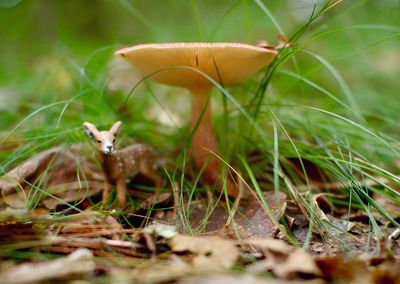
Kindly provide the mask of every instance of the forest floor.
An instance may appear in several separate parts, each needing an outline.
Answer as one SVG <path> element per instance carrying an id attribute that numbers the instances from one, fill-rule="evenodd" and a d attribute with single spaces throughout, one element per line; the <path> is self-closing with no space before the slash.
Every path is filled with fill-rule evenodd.
<path id="1" fill-rule="evenodd" d="M 319 219 L 326 220 L 325 225 L 314 224 L 315 216 L 311 216 L 287 197 L 289 193 L 268 191 L 262 192 L 263 198 L 249 188 L 245 182 L 239 182 L 242 195 L 227 202 L 223 194 L 206 190 L 192 197 L 179 191 L 178 183 L 173 183 L 159 194 L 138 188 L 138 184 L 148 183 L 145 178 L 138 176 L 129 185 L 130 203 L 122 208 L 116 202 L 103 205 L 101 201 L 102 175 L 96 163 L 82 155 L 82 147 L 74 146 L 65 148 L 54 148 L 37 155 L 13 169 L 0 182 L 3 204 L 0 213 L 0 283 L 245 283 L 400 283 L 400 229 L 373 211 L 374 224 L 364 210 L 344 208 L 334 210 L 322 194 L 315 198 L 315 214 L 319 214 Z M 388 211 L 400 212 L 398 206 L 386 200 L 375 200 Z M 77 180 L 77 164 L 81 174 L 87 180 Z M 315 186 L 334 188 L 332 184 L 319 184 L 314 180 Z M 269 203 L 270 213 L 263 205 L 263 201 Z M 381 232 L 378 239 L 374 230 Z"/>

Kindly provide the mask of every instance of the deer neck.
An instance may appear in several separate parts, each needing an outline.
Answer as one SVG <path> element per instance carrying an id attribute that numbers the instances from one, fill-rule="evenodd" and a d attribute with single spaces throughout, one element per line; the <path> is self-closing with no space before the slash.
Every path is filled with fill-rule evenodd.
<path id="1" fill-rule="evenodd" d="M 100 152 L 99 155 L 99 160 L 101 163 L 102 167 L 106 174 L 107 173 L 111 173 L 113 169 L 114 165 L 113 166 L 115 159 L 115 154 L 113 153 L 109 154 L 105 154 L 102 152 Z"/>

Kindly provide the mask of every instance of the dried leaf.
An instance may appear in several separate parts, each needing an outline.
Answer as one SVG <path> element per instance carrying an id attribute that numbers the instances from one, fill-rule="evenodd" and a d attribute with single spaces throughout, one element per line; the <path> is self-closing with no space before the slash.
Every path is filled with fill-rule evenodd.
<path id="1" fill-rule="evenodd" d="M 337 237 L 342 235 L 346 232 L 348 232 L 354 229 L 355 225 L 354 223 L 346 220 L 341 220 L 330 216 L 332 227 L 330 231 L 329 232 L 332 236 L 336 236 Z"/>
<path id="2" fill-rule="evenodd" d="M 69 182 L 50 186 L 45 190 L 58 198 L 47 198 L 42 200 L 41 202 L 47 209 L 54 210 L 58 205 L 83 199 L 87 197 L 92 196 L 102 191 L 104 183 L 99 181 L 77 181 L 73 182 Z"/>
<path id="3" fill-rule="evenodd" d="M 18 208 L 23 208 L 25 204 L 25 201 L 22 190 L 24 184 L 32 182 L 35 178 L 45 167 L 54 157 L 62 148 L 54 148 L 41 153 L 18 166 L 13 169 L 0 179 L 0 188 L 2 195 L 4 201 L 10 206 Z"/>
<path id="4" fill-rule="evenodd" d="M 269 217 L 262 203 L 256 198 L 252 196 L 245 202 L 248 203 L 240 208 L 240 212 L 235 215 L 235 222 L 242 228 L 241 232 L 241 237 L 245 239 L 250 238 L 260 238 L 273 237 L 276 233 L 278 229 L 274 222 Z M 281 192 L 277 195 L 273 192 L 264 192 L 264 196 L 271 209 L 274 216 L 275 220 L 279 220 L 285 212 L 286 206 L 286 199 L 287 197 L 285 193 Z"/>
<path id="5" fill-rule="evenodd" d="M 169 244 L 173 252 L 189 252 L 194 254 L 193 263 L 194 266 L 219 267 L 221 266 L 227 268 L 231 267 L 236 261 L 239 255 L 239 251 L 234 241 L 230 240 L 226 240 L 216 237 L 193 237 L 181 235 L 178 235 L 169 240 Z"/>
<path id="6" fill-rule="evenodd" d="M 159 223 L 152 223 L 154 224 L 148 226 L 144 229 L 141 231 L 144 233 L 155 236 L 156 237 L 162 237 L 166 239 L 169 239 L 177 235 L 177 230 L 175 226 L 168 225 Z"/>
<path id="7" fill-rule="evenodd" d="M 64 217 L 62 222 L 58 222 L 53 224 L 52 226 L 48 227 L 48 231 L 55 232 L 59 234 L 70 236 L 84 236 L 88 238 L 92 238 L 105 236 L 110 237 L 115 240 L 119 240 L 122 239 L 124 230 L 120 224 L 111 216 L 104 215 L 99 212 L 87 210 L 80 213 Z"/>
<path id="8" fill-rule="evenodd" d="M 226 238 L 238 238 L 234 233 L 238 232 L 241 238 L 245 239 L 252 238 L 260 238 L 271 237 L 275 235 L 278 229 L 268 215 L 260 200 L 254 196 L 250 196 L 247 200 L 243 200 L 234 216 L 233 220 L 238 230 L 234 232 L 233 225 L 228 224 L 229 216 L 222 203 L 219 203 L 214 207 L 212 212 L 209 212 L 210 205 L 205 201 L 200 200 L 193 203 L 191 207 L 190 216 L 189 220 L 192 228 L 196 228 L 205 229 L 202 231 Z M 274 192 L 265 192 L 264 196 L 271 209 L 275 219 L 279 220 L 285 212 L 286 206 L 286 193 L 280 193 L 276 196 Z M 207 222 L 202 226 L 205 216 L 207 216 Z"/>
<path id="9" fill-rule="evenodd" d="M 129 241 L 113 240 L 108 239 L 99 237 L 96 238 L 72 237 L 48 236 L 43 239 L 47 244 L 55 246 L 64 247 L 69 247 L 86 248 L 104 250 L 112 248 L 116 252 L 121 248 L 134 249 L 141 248 L 141 245 Z"/>
<path id="10" fill-rule="evenodd" d="M 400 216 L 400 207 L 399 203 L 391 200 L 385 196 L 380 194 L 375 193 L 373 197 L 374 201 L 388 212 L 391 216 L 395 218 Z M 395 190 L 400 191 L 399 189 L 395 188 Z"/>
<path id="11" fill-rule="evenodd" d="M 260 249 L 265 257 L 265 260 L 260 261 L 249 266 L 247 270 L 254 272 L 265 271 L 272 271 L 277 277 L 285 279 L 292 279 L 300 275 L 305 275 L 320 276 L 321 272 L 311 255 L 297 248 L 290 246 L 283 241 L 272 239 L 261 239 L 259 240 L 248 240 L 244 241 L 244 244 Z"/>
<path id="12" fill-rule="evenodd" d="M 371 272 L 371 277 L 373 281 L 372 283 L 387 283 L 400 284 L 400 266 L 398 262 L 393 258 L 395 257 L 386 257 L 386 259 L 379 265 L 373 270 Z"/>
<path id="13" fill-rule="evenodd" d="M 371 278 L 368 272 L 367 266 L 363 263 L 359 261 L 346 261 L 339 256 L 327 256 L 316 258 L 316 262 L 318 266 L 321 270 L 324 279 L 328 281 L 333 281 L 341 283 L 340 280 L 344 283 L 366 283 L 364 284 L 372 283 Z"/>
<path id="14" fill-rule="evenodd" d="M 229 284 L 233 283 L 248 284 L 321 284 L 326 283 L 322 280 L 302 281 L 288 281 L 266 278 L 257 277 L 253 275 L 249 274 L 216 274 L 214 275 L 210 275 L 191 277 L 185 278 L 176 282 L 179 284 Z"/>
<path id="15" fill-rule="evenodd" d="M 59 147 L 50 149 L 37 155 L 17 166 L 0 179 L 0 189 L 4 202 L 8 205 L 15 208 L 22 208 L 26 207 L 26 200 L 27 192 L 31 190 L 35 191 L 35 196 L 39 197 L 48 209 L 54 209 L 59 203 L 75 201 L 98 193 L 102 188 L 103 177 L 99 168 L 93 163 L 88 160 L 83 148 L 79 145 L 75 145 L 65 148 Z M 34 186 L 40 180 L 39 188 L 47 193 L 43 193 Z"/>
<path id="16" fill-rule="evenodd" d="M 30 211 L 19 209 L 8 208 L 0 211 L 0 243 L 4 243 L 14 241 L 16 242 L 26 240 L 37 239 L 44 234 L 43 230 L 40 230 L 40 227 L 34 224 L 36 220 L 47 221 L 51 220 L 51 217 L 46 212 Z"/>
<path id="17" fill-rule="evenodd" d="M 88 249 L 79 249 L 66 257 L 63 257 L 55 260 L 36 263 L 28 263 L 15 266 L 0 273 L 0 278 L 3 284 L 32 283 L 51 280 L 68 278 L 76 276 L 89 275 L 95 270 L 95 263 L 93 259 L 93 255 Z"/>
<path id="18" fill-rule="evenodd" d="M 163 204 L 167 204 L 171 201 L 172 195 L 170 192 L 164 192 L 166 193 L 156 194 L 151 196 L 143 201 L 140 205 L 141 208 L 149 208 L 153 207 L 157 205 Z"/>

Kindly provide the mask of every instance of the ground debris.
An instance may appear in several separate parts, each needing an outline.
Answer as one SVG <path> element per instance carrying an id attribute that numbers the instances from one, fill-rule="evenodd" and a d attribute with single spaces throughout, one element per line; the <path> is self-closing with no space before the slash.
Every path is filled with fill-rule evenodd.
<path id="1" fill-rule="evenodd" d="M 52 260 L 35 263 L 26 263 L 15 266 L 0 272 L 0 279 L 3 284 L 32 283 L 61 279 L 72 279 L 78 277 L 81 279 L 85 276 L 88 277 L 95 271 L 95 264 L 92 253 L 87 249 L 78 249 L 66 257 L 62 257 L 55 260 Z"/>
<path id="2" fill-rule="evenodd" d="M 6 208 L 0 211 L 0 244 L 8 242 L 15 242 L 34 239 L 40 239 L 40 237 L 46 234 L 39 224 L 49 222 L 52 218 L 44 212 L 30 211 L 22 209 Z"/>
<path id="3" fill-rule="evenodd" d="M 285 280 L 269 278 L 265 278 L 257 276 L 250 274 L 230 274 L 224 273 L 226 274 L 220 274 L 201 276 L 196 276 L 184 278 L 176 282 L 179 284 L 229 284 L 233 283 L 250 284 L 322 284 L 327 282 L 319 279 L 309 280 Z"/>
<path id="4" fill-rule="evenodd" d="M 179 203 L 173 200 L 177 197 L 169 192 L 156 196 L 146 193 L 147 200 L 138 202 L 137 208 L 127 213 L 102 207 L 70 210 L 73 206 L 70 202 L 85 198 L 87 193 L 72 176 L 76 174 L 71 157 L 77 158 L 76 149 L 45 152 L 22 165 L 22 176 L 18 176 L 19 180 L 0 179 L 4 204 L 11 205 L 0 212 L 0 259 L 11 266 L 0 266 L 0 272 L 4 273 L 23 266 L 50 265 L 49 272 L 36 281 L 25 278 L 13 279 L 8 283 L 26 283 L 57 280 L 62 283 L 75 279 L 85 280 L 90 275 L 100 275 L 110 283 L 226 283 L 231 282 L 258 283 L 395 283 L 399 277 L 398 272 L 399 230 L 382 219 L 375 218 L 383 234 L 382 239 L 368 238 L 371 229 L 368 217 L 361 214 L 337 212 L 319 195 L 313 195 L 312 199 L 323 221 L 330 224 L 330 228 L 319 232 L 310 226 L 310 218 L 288 200 L 286 193 L 264 192 L 263 196 L 251 195 L 239 202 L 233 201 L 229 211 L 225 200 L 216 202 L 211 194 L 205 199 L 192 200 L 187 209 L 187 223 L 178 218 L 180 211 L 170 207 Z M 38 178 L 37 171 L 43 170 L 44 165 L 59 169 L 58 173 L 46 173 L 46 190 L 52 197 L 40 196 L 38 209 L 32 210 L 16 209 L 11 206 L 25 204 L 25 200 L 21 199 L 30 189 L 27 180 Z M 90 270 L 63 270 L 58 274 L 51 271 L 52 263 L 66 259 L 83 249 L 90 251 Z M 299 244 L 309 242 L 306 250 L 290 245 L 283 232 L 278 232 L 285 223 Z M 90 196 L 102 187 L 102 179 L 93 171 Z M 63 161 L 71 162 L 71 167 L 63 167 L 55 162 L 60 156 Z M 15 264 L 12 254 L 22 255 L 19 264 Z M 58 205 L 69 202 L 70 207 L 60 211 Z M 135 218 L 140 219 L 136 228 L 130 222 Z M 48 260 L 47 254 L 59 259 Z M 141 229 L 148 220 L 150 225 Z M 30 259 L 31 254 L 39 257 Z M 166 224 L 158 223 L 167 220 Z M 344 254 L 347 249 L 350 253 Z"/>
<path id="5" fill-rule="evenodd" d="M 162 237 L 168 239 L 172 238 L 177 235 L 177 230 L 175 226 L 158 223 L 153 223 L 142 230 L 143 233 L 147 234 L 152 235 L 157 238 L 158 237 Z"/>
<path id="6" fill-rule="evenodd" d="M 271 215 L 264 206 L 258 195 L 252 195 L 247 199 L 241 201 L 238 206 L 231 214 L 227 212 L 226 206 L 221 202 L 217 203 L 211 210 L 207 200 L 197 200 L 193 202 L 189 211 L 188 218 L 192 230 L 197 234 L 202 234 L 213 235 L 225 238 L 235 239 L 240 238 L 247 239 L 252 238 L 254 239 L 272 237 L 276 235 L 278 231 L 278 224 L 281 217 L 285 214 L 287 198 L 286 193 L 265 192 L 262 197 L 270 207 Z M 157 214 L 156 219 L 162 222 L 172 223 L 176 220 L 170 216 L 170 214 L 164 213 L 163 215 Z M 180 232 L 186 233 L 184 229 Z M 272 215 L 273 220 L 269 217 Z"/>
<path id="7" fill-rule="evenodd" d="M 286 209 L 286 201 L 287 197 L 285 193 L 280 192 L 277 194 L 274 192 L 264 192 L 264 196 L 265 200 L 270 207 L 272 215 L 275 220 L 271 220 L 262 203 L 257 196 L 252 196 L 247 200 L 245 205 L 238 209 L 241 210 L 235 216 L 235 222 L 241 228 L 240 233 L 240 237 L 244 239 L 253 238 L 266 238 L 275 236 L 278 231 L 278 225 L 279 220 L 283 215 Z"/>
<path id="8" fill-rule="evenodd" d="M 389 283 L 400 284 L 400 265 L 398 259 L 396 262 L 396 260 L 393 256 L 389 256 L 389 257 L 384 258 L 382 262 L 381 262 L 376 266 L 371 269 L 371 273 L 372 283 Z"/>
<path id="9" fill-rule="evenodd" d="M 55 147 L 40 153 L 12 169 L 0 179 L 0 189 L 3 202 L 11 207 L 18 208 L 26 208 L 30 201 L 27 200 L 27 196 L 36 199 L 49 209 L 55 209 L 57 205 L 82 199 L 86 197 L 94 195 L 101 191 L 103 183 L 103 177 L 98 167 L 87 158 L 89 155 L 84 154 L 85 149 L 80 145 L 74 145 L 69 147 Z"/>
<path id="10" fill-rule="evenodd" d="M 259 240 L 250 240 L 243 242 L 247 245 L 261 251 L 265 259 L 259 261 L 248 266 L 248 271 L 256 272 L 271 271 L 279 278 L 286 279 L 293 279 L 299 276 L 305 276 L 313 278 L 320 276 L 321 272 L 310 254 L 287 244 L 285 242 L 273 239 L 261 239 Z"/>
<path id="11" fill-rule="evenodd" d="M 323 257 L 317 257 L 316 262 L 318 266 L 322 272 L 323 278 L 327 281 L 331 282 L 340 280 L 346 283 L 371 283 L 371 277 L 369 273 L 367 267 L 365 263 L 357 260 L 349 261 L 344 260 L 341 256 L 325 256 Z"/>
<path id="12" fill-rule="evenodd" d="M 193 265 L 197 267 L 212 267 L 219 266 L 227 268 L 232 267 L 239 256 L 239 251 L 234 241 L 230 240 L 225 240 L 218 237 L 210 236 L 212 237 L 193 237 L 182 235 L 176 235 L 168 241 L 172 251 L 178 253 L 189 252 L 193 254 Z"/>
<path id="13" fill-rule="evenodd" d="M 46 214 L 36 215 L 24 210 L 7 209 L 0 216 L 0 228 L 5 225 L 19 227 L 26 226 L 29 230 L 39 228 L 40 234 L 35 231 L 24 239 L 10 238 L 0 243 L 0 251 L 3 264 L 13 262 L 11 266 L 1 265 L 1 274 L 19 267 L 50 264 L 60 259 L 67 259 L 69 256 L 49 261 L 43 254 L 50 254 L 58 257 L 62 254 L 69 255 L 81 250 L 90 250 L 90 270 L 81 272 L 72 268 L 58 274 L 48 271 L 49 275 L 45 274 L 43 281 L 57 280 L 64 284 L 64 272 L 68 279 L 85 279 L 93 273 L 100 275 L 110 283 L 162 283 L 166 282 L 189 283 L 197 283 L 203 279 L 207 283 L 223 283 L 235 279 L 251 283 L 397 283 L 391 280 L 398 278 L 398 259 L 387 253 L 373 257 L 367 254 L 363 256 L 355 256 L 355 260 L 346 259 L 339 255 L 334 255 L 323 242 L 311 242 L 310 250 L 321 250 L 320 254 L 316 256 L 284 241 L 270 238 L 248 239 L 233 239 L 207 235 L 190 236 L 178 233 L 176 227 L 163 224 L 154 223 L 143 229 L 125 228 L 119 223 L 119 219 L 113 216 L 113 212 L 102 212 L 87 210 L 78 214 L 68 215 L 57 218 Z M 7 257 L 12 252 L 29 252 L 43 256 L 31 260 L 27 258 L 17 265 Z M 20 280 L 17 276 L 8 283 L 30 283 L 25 276 Z M 394 229 L 392 242 L 396 242 L 397 233 Z M 388 279 L 393 282 L 381 282 Z"/>

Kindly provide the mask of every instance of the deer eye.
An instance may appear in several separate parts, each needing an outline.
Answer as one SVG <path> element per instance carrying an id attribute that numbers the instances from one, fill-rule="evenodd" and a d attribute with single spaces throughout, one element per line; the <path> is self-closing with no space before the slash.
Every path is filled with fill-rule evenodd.
<path id="1" fill-rule="evenodd" d="M 115 138 L 111 141 L 114 143 L 115 142 Z"/>
<path id="2" fill-rule="evenodd" d="M 101 140 L 97 140 L 97 143 L 101 143 Z"/>

